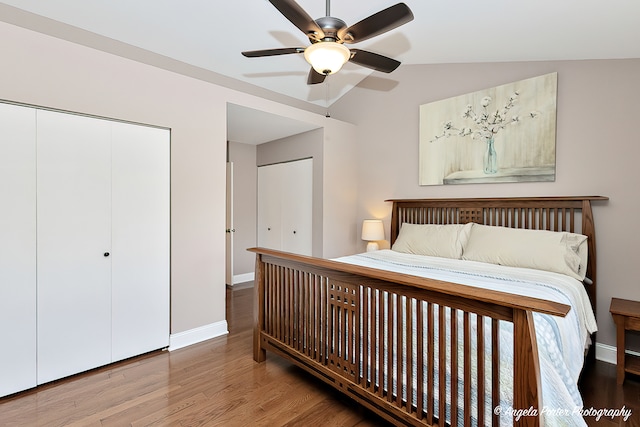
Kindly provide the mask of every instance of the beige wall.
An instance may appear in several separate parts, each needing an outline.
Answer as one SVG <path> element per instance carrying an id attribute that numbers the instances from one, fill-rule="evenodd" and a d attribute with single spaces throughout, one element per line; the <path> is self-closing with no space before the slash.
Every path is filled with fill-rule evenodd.
<path id="1" fill-rule="evenodd" d="M 324 126 L 330 134 L 345 125 L 321 115 L 168 71 L 9 24 L 0 21 L 0 52 L 2 56 L 0 71 L 0 99 L 171 128 L 171 330 L 173 334 L 225 321 L 225 219 L 226 111 L 228 102 Z"/>
<path id="2" fill-rule="evenodd" d="M 404 65 L 386 78 L 398 83 L 391 91 L 376 85 L 384 78 L 378 75 L 365 81 L 333 106 L 333 116 L 356 124 L 358 131 L 358 220 L 370 217 L 385 217 L 388 234 L 390 206 L 383 201 L 388 198 L 498 196 L 575 195 L 602 195 L 611 197 L 609 202 L 596 204 L 594 210 L 597 232 L 598 266 L 598 342 L 615 345 L 615 330 L 608 310 L 611 296 L 640 300 L 640 287 L 636 267 L 640 259 L 638 244 L 640 233 L 635 225 L 640 207 L 638 168 L 640 142 L 636 125 L 640 116 L 640 59 L 626 60 L 537 62 L 433 65 Z M 556 71 L 558 72 L 556 181 L 551 183 L 523 183 L 418 187 L 418 163 L 419 105 Z"/>
<path id="3" fill-rule="evenodd" d="M 332 258 L 360 252 L 358 245 L 357 196 L 358 192 L 357 169 L 359 163 L 357 139 L 356 137 L 357 131 L 354 126 L 339 122 L 333 127 L 325 130 L 325 136 L 323 150 L 323 247 L 322 257 L 327 258 Z"/>

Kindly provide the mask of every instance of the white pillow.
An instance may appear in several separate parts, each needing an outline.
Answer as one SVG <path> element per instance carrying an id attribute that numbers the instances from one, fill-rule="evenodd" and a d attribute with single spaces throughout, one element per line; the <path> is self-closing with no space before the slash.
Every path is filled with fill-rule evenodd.
<path id="1" fill-rule="evenodd" d="M 505 227 L 480 225 L 476 224 L 472 229 L 468 240 L 463 252 L 462 259 L 518 267 L 530 268 L 566 274 L 579 280 L 584 280 L 587 263 L 587 237 L 579 234 L 541 230 L 517 229 Z"/>
<path id="2" fill-rule="evenodd" d="M 461 259 L 463 249 L 469 237 L 469 233 L 473 224 L 450 224 L 446 225 L 428 224 L 417 224 L 403 223 L 398 236 L 392 247 L 394 251 L 421 255 Z"/>

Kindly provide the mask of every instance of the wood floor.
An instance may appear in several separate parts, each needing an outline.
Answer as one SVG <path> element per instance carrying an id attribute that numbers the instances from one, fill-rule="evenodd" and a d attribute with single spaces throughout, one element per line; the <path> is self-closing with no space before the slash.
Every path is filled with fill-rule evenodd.
<path id="1" fill-rule="evenodd" d="M 388 426 L 386 422 L 360 407 L 331 388 L 276 356 L 268 354 L 266 363 L 256 364 L 251 358 L 252 288 L 227 291 L 227 318 L 230 330 L 229 335 L 171 352 L 156 352 L 68 378 L 8 397 L 0 399 L 0 426 L 118 426 L 286 426 Z M 582 385 L 585 407 L 618 409 L 624 406 L 634 412 L 626 423 L 619 418 L 611 419 L 603 417 L 597 422 L 594 417 L 584 418 L 589 425 L 640 425 L 640 382 L 638 378 L 628 379 L 622 387 L 616 386 L 614 366 L 599 361 L 585 371 Z"/>

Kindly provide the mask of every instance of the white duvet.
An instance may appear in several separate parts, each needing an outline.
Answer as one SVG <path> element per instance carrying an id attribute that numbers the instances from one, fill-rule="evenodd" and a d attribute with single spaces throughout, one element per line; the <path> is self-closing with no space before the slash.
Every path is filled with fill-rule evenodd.
<path id="1" fill-rule="evenodd" d="M 578 379 L 583 365 L 585 344 L 589 342 L 589 335 L 597 330 L 595 319 L 587 294 L 581 282 L 566 275 L 538 270 L 502 266 L 484 263 L 401 253 L 390 250 L 382 250 L 335 259 L 337 261 L 407 274 L 549 300 L 569 305 L 571 309 L 565 318 L 535 313 L 534 317 L 542 380 L 542 414 L 546 425 L 586 426 L 579 410 L 582 406 L 582 401 L 577 385 Z M 509 413 L 512 396 L 512 362 L 513 358 L 512 339 L 512 323 L 502 321 L 500 325 L 501 370 L 501 420 L 510 425 L 512 421 Z M 485 421 L 489 426 L 494 409 L 486 399 L 485 410 Z M 474 393 L 471 406 L 476 408 L 477 397 Z M 450 366 L 447 367 L 449 385 L 450 379 Z M 447 419 L 450 412 L 447 399 Z M 459 402 L 463 401 L 460 394 Z"/>

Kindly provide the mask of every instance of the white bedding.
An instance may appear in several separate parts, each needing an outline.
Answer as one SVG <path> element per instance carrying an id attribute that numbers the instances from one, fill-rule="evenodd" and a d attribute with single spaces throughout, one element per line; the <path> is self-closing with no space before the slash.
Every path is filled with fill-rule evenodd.
<path id="1" fill-rule="evenodd" d="M 534 313 L 542 382 L 543 416 L 547 425 L 586 425 L 579 412 L 574 410 L 582 407 L 582 400 L 578 390 L 577 383 L 584 361 L 584 348 L 591 333 L 598 330 L 588 297 L 581 282 L 563 274 L 523 268 L 508 267 L 478 262 L 409 254 L 386 250 L 382 250 L 335 259 L 337 261 L 489 289 L 544 299 L 570 305 L 571 309 L 565 318 Z M 503 382 L 506 377 L 512 379 L 512 372 L 504 372 L 502 368 L 513 363 L 502 363 L 501 367 L 501 400 L 512 395 L 510 385 Z M 500 345 L 502 361 L 514 360 L 511 345 Z M 502 342 L 505 335 L 512 334 L 512 323 L 502 321 L 500 328 Z M 507 400 L 501 404 L 503 411 L 503 419 L 511 422 L 511 418 L 504 417 L 504 412 L 510 408 Z M 486 419 L 489 424 L 493 408 L 486 406 Z"/>

